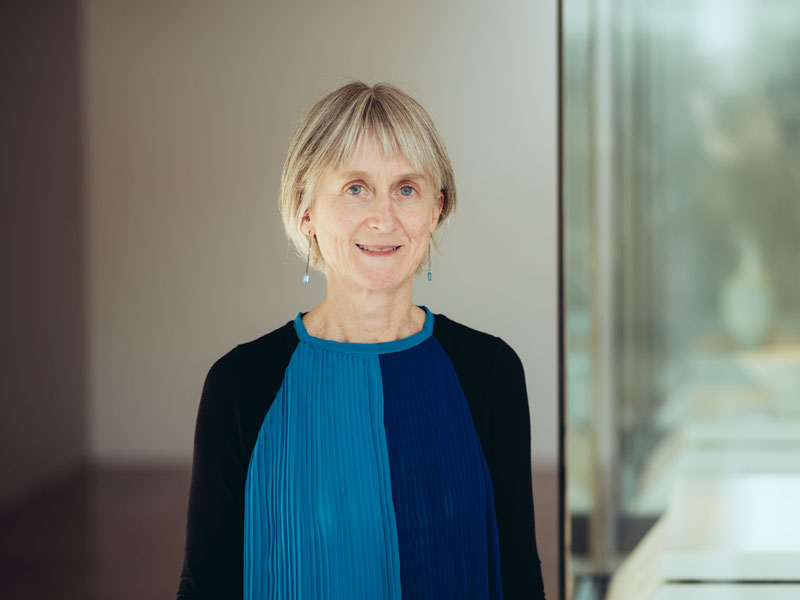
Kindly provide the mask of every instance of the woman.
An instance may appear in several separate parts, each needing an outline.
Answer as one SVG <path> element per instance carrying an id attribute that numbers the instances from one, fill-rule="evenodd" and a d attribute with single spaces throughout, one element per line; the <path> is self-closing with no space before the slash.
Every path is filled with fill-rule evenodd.
<path id="1" fill-rule="evenodd" d="M 397 87 L 354 82 L 320 99 L 303 119 L 291 143 L 281 182 L 281 214 L 290 239 L 306 257 L 306 282 L 310 265 L 327 276 L 327 295 L 322 303 L 260 338 L 238 346 L 214 363 L 207 376 L 198 410 L 185 556 L 178 598 L 273 599 L 544 598 L 540 566 L 535 540 L 531 487 L 529 417 L 523 368 L 515 352 L 500 338 L 476 331 L 412 303 L 412 284 L 430 250 L 435 230 L 454 211 L 456 196 L 450 160 L 428 113 Z"/>

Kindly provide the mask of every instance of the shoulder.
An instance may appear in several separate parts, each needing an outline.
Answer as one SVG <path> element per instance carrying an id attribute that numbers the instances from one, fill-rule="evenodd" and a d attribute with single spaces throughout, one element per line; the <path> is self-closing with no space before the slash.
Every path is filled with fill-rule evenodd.
<path id="1" fill-rule="evenodd" d="M 467 342 L 475 343 L 480 345 L 493 344 L 496 337 L 488 333 L 473 328 L 451 319 L 444 314 L 436 313 L 434 316 L 434 328 L 433 335 L 439 338 L 456 339 Z"/>
<path id="2" fill-rule="evenodd" d="M 285 372 L 298 342 L 292 320 L 284 325 L 255 339 L 237 345 L 215 361 L 209 369 L 203 388 L 198 415 L 198 427 L 211 430 L 221 427 L 229 427 L 228 434 L 231 440 L 238 435 L 242 448 L 252 449 L 262 421 L 281 385 Z"/>
<path id="3" fill-rule="evenodd" d="M 475 428 L 485 452 L 488 456 L 490 471 L 495 472 L 500 468 L 494 459 L 496 450 L 504 447 L 504 441 L 508 441 L 503 433 L 514 423 L 524 424 L 529 422 L 527 394 L 524 372 L 521 361 L 513 348 L 500 337 L 466 326 L 440 314 L 434 314 L 434 336 L 438 341 L 451 362 L 467 401 Z M 519 438 L 524 440 L 524 432 L 516 434 Z"/>
<path id="4" fill-rule="evenodd" d="M 434 335 L 452 364 L 469 404 L 480 433 L 482 424 L 491 420 L 490 416 L 500 410 L 510 409 L 509 398 L 524 396 L 526 387 L 523 367 L 518 355 L 502 338 L 467 326 L 440 314 L 436 314 L 434 320 Z M 501 397 L 507 399 L 502 402 L 496 400 Z"/>
<path id="5" fill-rule="evenodd" d="M 252 340 L 238 344 L 231 352 L 235 354 L 239 361 L 259 361 L 270 358 L 274 359 L 292 353 L 299 342 L 294 326 L 294 321 L 290 320 L 281 326 Z"/>
<path id="6" fill-rule="evenodd" d="M 238 344 L 216 360 L 212 366 L 210 371 L 219 372 L 241 372 L 249 366 L 273 361 L 282 358 L 288 358 L 294 350 L 298 342 L 292 320 L 273 330 L 256 338 Z"/>
<path id="7" fill-rule="evenodd" d="M 283 325 L 254 339 L 238 344 L 213 362 L 206 377 L 205 387 L 212 391 L 224 391 L 226 397 L 231 391 L 238 390 L 242 392 L 274 387 L 275 382 L 281 382 L 285 370 L 297 345 L 298 341 L 292 320 Z"/>
<path id="8" fill-rule="evenodd" d="M 442 345 L 446 352 L 452 356 L 454 354 L 459 357 L 470 357 L 490 364 L 497 360 L 520 362 L 519 357 L 510 345 L 500 337 L 473 328 L 453 320 L 442 314 L 435 314 L 433 334 Z"/>

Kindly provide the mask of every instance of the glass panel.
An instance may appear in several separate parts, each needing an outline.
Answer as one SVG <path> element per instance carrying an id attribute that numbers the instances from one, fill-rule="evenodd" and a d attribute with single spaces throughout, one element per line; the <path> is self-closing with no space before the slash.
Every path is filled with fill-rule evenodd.
<path id="1" fill-rule="evenodd" d="M 676 513 L 691 490 L 758 481 L 744 476 L 771 474 L 770 485 L 788 485 L 800 476 L 800 46 L 800 4 L 794 0 L 640 0 L 563 0 L 564 231 L 566 387 L 567 551 L 567 596 L 581 598 L 623 597 L 625 566 L 657 536 L 673 536 L 676 525 L 664 515 Z M 678 576 L 659 566 L 653 591 Z M 697 514 L 728 506 L 716 499 L 697 506 Z"/>

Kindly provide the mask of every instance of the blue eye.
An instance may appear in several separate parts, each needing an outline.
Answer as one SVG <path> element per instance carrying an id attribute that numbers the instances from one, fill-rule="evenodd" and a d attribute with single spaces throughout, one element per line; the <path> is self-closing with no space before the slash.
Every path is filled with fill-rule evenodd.
<path id="1" fill-rule="evenodd" d="M 360 195 L 363 190 L 363 186 L 362 186 L 358 184 L 353 184 L 347 189 L 348 193 L 349 193 L 353 195 Z"/>
<path id="2" fill-rule="evenodd" d="M 400 191 L 401 195 L 405 196 L 409 196 L 413 194 L 415 190 L 412 186 L 405 185 L 407 186 L 401 186 Z"/>

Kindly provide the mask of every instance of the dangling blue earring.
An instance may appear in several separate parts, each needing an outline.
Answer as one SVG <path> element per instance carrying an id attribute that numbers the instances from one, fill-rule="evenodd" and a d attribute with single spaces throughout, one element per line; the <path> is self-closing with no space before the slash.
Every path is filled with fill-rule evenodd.
<path id="1" fill-rule="evenodd" d="M 428 265 L 427 280 L 430 281 L 432 280 L 431 270 L 431 241 L 429 238 L 428 259 Z"/>
<path id="2" fill-rule="evenodd" d="M 311 245 L 311 236 L 309 236 L 309 247 L 305 273 L 303 276 L 303 283 L 308 283 L 309 279 L 309 275 L 308 272 L 310 259 Z"/>

